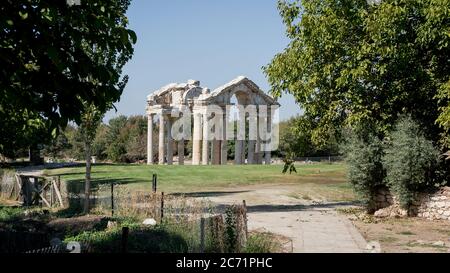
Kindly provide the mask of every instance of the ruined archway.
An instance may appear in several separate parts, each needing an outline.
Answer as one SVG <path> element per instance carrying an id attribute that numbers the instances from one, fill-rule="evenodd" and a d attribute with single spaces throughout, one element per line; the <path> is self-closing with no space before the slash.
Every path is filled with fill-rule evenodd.
<path id="1" fill-rule="evenodd" d="M 253 82 L 245 77 L 241 76 L 222 86 L 211 91 L 207 88 L 200 87 L 200 81 L 190 80 L 186 83 L 178 84 L 170 84 L 156 91 L 147 97 L 147 114 L 149 118 L 149 132 L 153 129 L 153 116 L 158 114 L 160 124 L 158 152 L 159 164 L 173 164 L 173 145 L 172 126 L 179 126 L 182 119 L 189 127 L 193 121 L 192 131 L 181 139 L 177 138 L 178 144 L 179 165 L 184 163 L 184 139 L 192 140 L 192 165 L 227 164 L 227 146 L 231 136 L 236 139 L 235 162 L 242 165 L 245 161 L 249 164 L 270 164 L 270 149 L 265 149 L 263 142 L 269 142 L 269 135 L 273 137 L 271 133 L 273 112 L 280 106 L 274 99 L 266 94 Z M 233 137 L 234 131 L 230 129 L 230 110 L 233 105 L 233 98 L 235 98 L 235 105 L 238 109 L 235 124 L 238 129 Z M 153 164 L 153 140 L 150 132 L 148 138 L 148 164 Z M 244 145 L 248 146 L 248 152 L 244 150 Z M 246 130 L 245 123 L 249 124 Z M 264 133 L 264 127 L 268 133 Z M 245 154 L 249 155 L 245 160 Z M 180 111 L 184 115 L 179 115 Z"/>

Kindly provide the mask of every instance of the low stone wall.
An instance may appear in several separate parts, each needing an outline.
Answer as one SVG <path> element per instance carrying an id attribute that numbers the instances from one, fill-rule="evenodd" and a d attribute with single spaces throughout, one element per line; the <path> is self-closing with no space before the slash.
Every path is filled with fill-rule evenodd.
<path id="1" fill-rule="evenodd" d="M 425 218 L 431 220 L 450 220 L 450 187 L 444 187 L 432 194 L 420 194 L 417 200 L 412 205 L 408 211 L 400 207 L 399 203 L 386 188 L 380 189 L 376 195 L 374 201 L 375 201 L 374 206 L 376 209 L 374 216 L 379 217 L 398 217 L 415 216 Z"/>
<path id="2" fill-rule="evenodd" d="M 390 206 L 394 204 L 394 200 L 388 188 L 384 187 L 383 188 L 379 188 L 376 193 L 374 199 L 374 201 L 371 208 L 372 211 L 376 211 Z"/>
<path id="3" fill-rule="evenodd" d="M 417 216 L 432 220 L 450 220 L 450 187 L 444 187 L 437 192 L 431 195 L 425 196 L 422 200 L 421 204 L 418 208 Z"/>

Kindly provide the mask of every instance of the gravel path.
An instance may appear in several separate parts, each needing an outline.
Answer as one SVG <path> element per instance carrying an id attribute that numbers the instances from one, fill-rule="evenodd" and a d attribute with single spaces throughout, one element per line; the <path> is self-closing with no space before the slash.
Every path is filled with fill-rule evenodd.
<path id="1" fill-rule="evenodd" d="M 33 176 L 42 176 L 43 170 L 46 169 L 52 169 L 68 167 L 80 165 L 76 163 L 46 163 L 45 165 L 31 166 L 21 168 L 17 169 L 17 172 L 22 175 Z"/>

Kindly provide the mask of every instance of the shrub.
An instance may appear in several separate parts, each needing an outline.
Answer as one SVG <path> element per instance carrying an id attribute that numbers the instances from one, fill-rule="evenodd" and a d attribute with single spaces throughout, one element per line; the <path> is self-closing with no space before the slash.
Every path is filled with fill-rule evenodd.
<path id="1" fill-rule="evenodd" d="M 411 117 L 403 117 L 398 121 L 387 142 L 383 163 L 386 169 L 387 173 L 386 181 L 390 189 L 399 200 L 401 207 L 408 208 L 414 200 L 416 193 L 425 190 L 434 184 L 433 177 L 438 164 L 439 152 L 433 145 L 431 141 L 427 140 L 419 125 L 413 121 Z"/>
<path id="2" fill-rule="evenodd" d="M 247 243 L 243 251 L 245 253 L 272 253 L 277 252 L 281 249 L 281 245 L 280 244 L 276 239 L 274 235 L 269 233 L 255 233 L 250 235 L 247 241 Z"/>
<path id="3" fill-rule="evenodd" d="M 382 164 L 383 150 L 383 143 L 378 137 L 369 130 L 362 130 L 358 132 L 353 131 L 348 135 L 348 139 L 341 147 L 345 160 L 348 165 L 348 179 L 355 191 L 361 198 L 370 213 L 374 208 L 374 198 L 376 190 L 384 184 L 385 171 Z"/>
<path id="4" fill-rule="evenodd" d="M 225 212 L 225 239 L 226 251 L 229 253 L 236 253 L 238 248 L 238 242 L 236 226 L 236 219 L 232 206 L 229 206 Z"/>
<path id="5" fill-rule="evenodd" d="M 16 220 L 22 216 L 24 211 L 22 208 L 8 207 L 0 207 L 0 222 L 5 222 L 12 221 Z"/>
<path id="6" fill-rule="evenodd" d="M 127 251 L 134 253 L 184 253 L 188 252 L 188 246 L 184 239 L 178 234 L 172 231 L 166 225 L 160 225 L 148 228 L 142 227 L 135 223 L 124 225 L 129 226 L 130 230 L 127 247 Z M 95 253 L 121 253 L 121 238 L 122 234 L 121 227 L 123 224 L 111 230 L 95 231 L 86 231 L 76 236 L 66 237 L 64 241 L 67 243 L 72 241 L 79 242 L 88 242 L 90 246 L 91 251 Z"/>

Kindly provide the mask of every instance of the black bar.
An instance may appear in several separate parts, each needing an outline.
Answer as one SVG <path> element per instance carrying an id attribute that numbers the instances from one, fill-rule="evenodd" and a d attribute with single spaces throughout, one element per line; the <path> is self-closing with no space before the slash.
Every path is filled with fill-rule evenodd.
<path id="1" fill-rule="evenodd" d="M 111 182 L 111 215 L 114 216 L 114 184 L 115 183 Z"/>
<path id="2" fill-rule="evenodd" d="M 161 209 L 160 213 L 161 217 L 161 223 L 164 216 L 164 192 L 162 192 L 161 195 Z"/>
<path id="3" fill-rule="evenodd" d="M 129 228 L 127 227 L 123 227 L 122 230 L 122 253 L 126 253 L 127 251 L 127 244 L 128 240 Z"/>
<path id="4" fill-rule="evenodd" d="M 157 174 L 153 174 L 152 181 L 152 189 L 155 194 L 157 190 Z"/>

